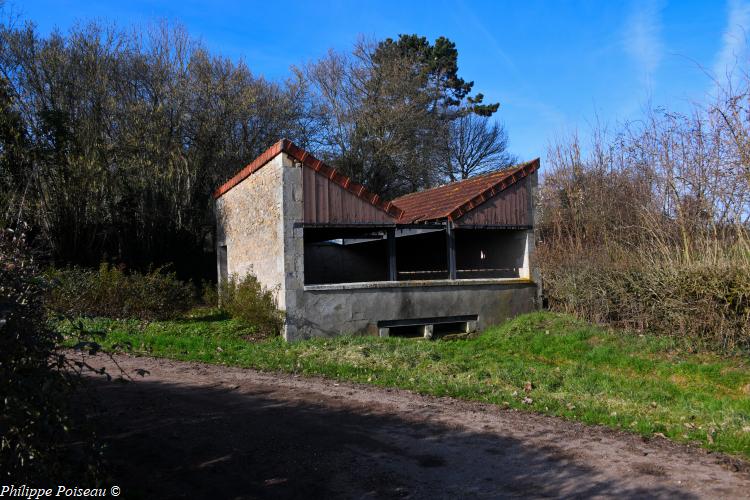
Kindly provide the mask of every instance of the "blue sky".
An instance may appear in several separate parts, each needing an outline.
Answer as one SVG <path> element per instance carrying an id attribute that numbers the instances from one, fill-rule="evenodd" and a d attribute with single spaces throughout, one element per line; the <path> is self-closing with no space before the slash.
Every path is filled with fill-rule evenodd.
<path id="1" fill-rule="evenodd" d="M 57 27 L 64 31 L 77 21 L 93 19 L 116 21 L 121 26 L 146 24 L 159 18 L 182 23 L 212 50 L 234 59 L 243 58 L 254 72 L 275 80 L 287 77 L 290 66 L 318 58 L 330 48 L 349 50 L 359 34 L 377 38 L 394 37 L 401 33 L 417 33 L 432 39 L 444 35 L 458 44 L 460 75 L 475 82 L 475 90 L 484 93 L 488 102 L 501 102 L 496 118 L 504 122 L 510 136 L 510 149 L 523 160 L 545 155 L 548 142 L 576 131 L 585 141 L 595 120 L 611 126 L 620 121 L 637 119 L 648 104 L 685 112 L 692 103 L 705 103 L 714 90 L 711 75 L 723 75 L 745 56 L 746 28 L 750 30 L 750 3 L 739 1 L 567 1 L 453 1 L 411 2 L 403 0 L 316 2 L 147 1 L 135 0 L 108 2 L 6 0 L 12 10 L 35 22 L 42 33 Z"/>

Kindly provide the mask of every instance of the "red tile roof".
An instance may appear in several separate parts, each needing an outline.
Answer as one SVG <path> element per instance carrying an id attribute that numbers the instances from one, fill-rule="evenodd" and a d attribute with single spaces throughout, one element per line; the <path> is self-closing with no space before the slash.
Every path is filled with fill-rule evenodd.
<path id="1" fill-rule="evenodd" d="M 537 159 L 503 170 L 482 175 L 419 192 L 411 193 L 395 199 L 394 203 L 405 212 L 399 221 L 403 223 L 422 222 L 444 219 L 455 220 L 494 196 L 521 179 L 538 170 L 541 161 Z"/>
<path id="2" fill-rule="evenodd" d="M 540 158 L 507 169 L 482 175 L 419 192 L 408 194 L 391 201 L 386 201 L 332 168 L 286 139 L 282 139 L 272 146 L 214 191 L 213 195 L 216 200 L 253 173 L 261 168 L 279 154 L 284 152 L 307 167 L 314 170 L 358 197 L 384 211 L 400 223 L 424 222 L 445 219 L 455 220 L 483 203 L 508 187 L 537 170 L 540 166 Z"/>
<path id="3" fill-rule="evenodd" d="M 307 167 L 325 176 L 332 182 L 342 187 L 353 194 L 385 212 L 396 220 L 403 216 L 403 211 L 392 202 L 383 200 L 376 194 L 369 191 L 362 185 L 353 181 L 348 177 L 343 175 L 336 170 L 286 139 L 282 139 L 268 149 L 212 193 L 216 200 L 253 173 L 261 168 L 279 154 L 284 152 Z"/>

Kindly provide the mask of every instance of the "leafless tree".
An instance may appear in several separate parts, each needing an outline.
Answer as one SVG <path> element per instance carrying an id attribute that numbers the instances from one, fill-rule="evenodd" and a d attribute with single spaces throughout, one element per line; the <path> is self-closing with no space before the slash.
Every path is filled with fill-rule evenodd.
<path id="1" fill-rule="evenodd" d="M 496 122 L 490 123 L 490 118 L 470 114 L 466 114 L 451 122 L 450 139 L 446 169 L 446 175 L 453 181 L 461 179 L 466 179 L 472 176 L 508 167 L 516 163 L 516 158 L 508 152 L 508 135 L 503 125 Z"/>

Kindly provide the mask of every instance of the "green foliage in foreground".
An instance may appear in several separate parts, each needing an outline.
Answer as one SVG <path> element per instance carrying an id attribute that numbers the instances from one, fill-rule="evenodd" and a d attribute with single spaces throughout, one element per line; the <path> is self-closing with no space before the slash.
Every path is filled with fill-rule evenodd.
<path id="1" fill-rule="evenodd" d="M 101 316 L 119 318 L 167 319 L 178 317 L 188 311 L 194 303 L 194 291 L 191 285 L 177 279 L 176 275 L 161 268 L 144 273 L 132 272 L 127 273 L 120 268 L 102 262 L 98 270 L 76 267 L 48 270 L 47 274 L 53 285 L 46 304 L 50 310 L 69 317 L 82 316 Z"/>
<path id="2" fill-rule="evenodd" d="M 231 275 L 228 280 L 224 280 L 219 291 L 220 308 L 231 317 L 243 321 L 248 325 L 253 325 L 255 336 L 261 338 L 279 335 L 284 323 L 284 313 L 278 309 L 276 300 L 273 291 L 265 288 L 252 273 L 248 273 L 240 279 L 237 275 Z"/>
<path id="3" fill-rule="evenodd" d="M 238 322 L 207 313 L 178 321 L 146 323 L 134 321 L 90 320 L 83 325 L 89 330 L 107 333 L 103 345 L 137 354 L 324 376 L 383 386 L 398 387 L 436 396 L 452 396 L 538 412 L 631 431 L 649 436 L 660 433 L 677 441 L 698 443 L 706 448 L 750 457 L 750 370 L 747 356 L 728 357 L 710 353 L 696 353 L 668 338 L 632 335 L 621 331 L 608 331 L 560 314 L 539 312 L 522 316 L 470 339 L 428 341 L 396 338 L 352 337 L 313 340 L 287 344 L 280 337 L 254 344 L 242 338 L 251 333 Z M 61 331 L 72 331 L 72 325 L 59 324 Z M 528 395 L 524 389 L 529 381 L 533 387 Z"/>
<path id="4" fill-rule="evenodd" d="M 102 475 L 99 447 L 87 422 L 71 405 L 70 399 L 78 381 L 79 369 L 57 348 L 63 338 L 45 320 L 45 299 L 49 285 L 40 272 L 30 248 L 26 245 L 25 226 L 19 224 L 18 231 L 0 228 L 0 484 L 29 484 L 39 486 L 79 481 L 83 484 L 96 484 Z M 75 335 L 68 335 L 69 341 L 76 342 Z"/>

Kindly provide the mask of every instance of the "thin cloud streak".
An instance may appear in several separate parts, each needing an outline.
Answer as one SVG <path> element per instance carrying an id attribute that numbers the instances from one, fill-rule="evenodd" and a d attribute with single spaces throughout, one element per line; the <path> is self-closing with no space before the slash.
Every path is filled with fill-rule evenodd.
<path id="1" fill-rule="evenodd" d="M 482 21 L 474 14 L 473 10 L 467 7 L 464 2 L 458 2 L 457 5 L 461 12 L 461 16 L 464 21 L 469 21 L 474 29 L 480 33 L 490 45 L 501 62 L 518 84 L 523 84 L 524 80 L 521 73 L 513 60 L 498 42 L 492 32 L 487 29 Z"/>
<path id="2" fill-rule="evenodd" d="M 662 5 L 656 1 L 647 2 L 637 2 L 632 4 L 631 12 L 626 23 L 624 35 L 624 49 L 636 65 L 639 73 L 638 77 L 643 85 L 650 87 L 652 83 L 652 78 L 659 66 L 663 57 L 664 47 L 661 36 L 662 27 L 661 14 Z"/>
<path id="3" fill-rule="evenodd" d="M 750 27 L 750 4 L 739 0 L 729 0 L 728 7 L 727 25 L 722 36 L 722 45 L 717 55 L 713 70 L 713 74 L 717 85 L 722 86 L 726 84 L 736 85 L 739 77 L 737 69 L 744 64 L 748 54 L 746 29 Z"/>

